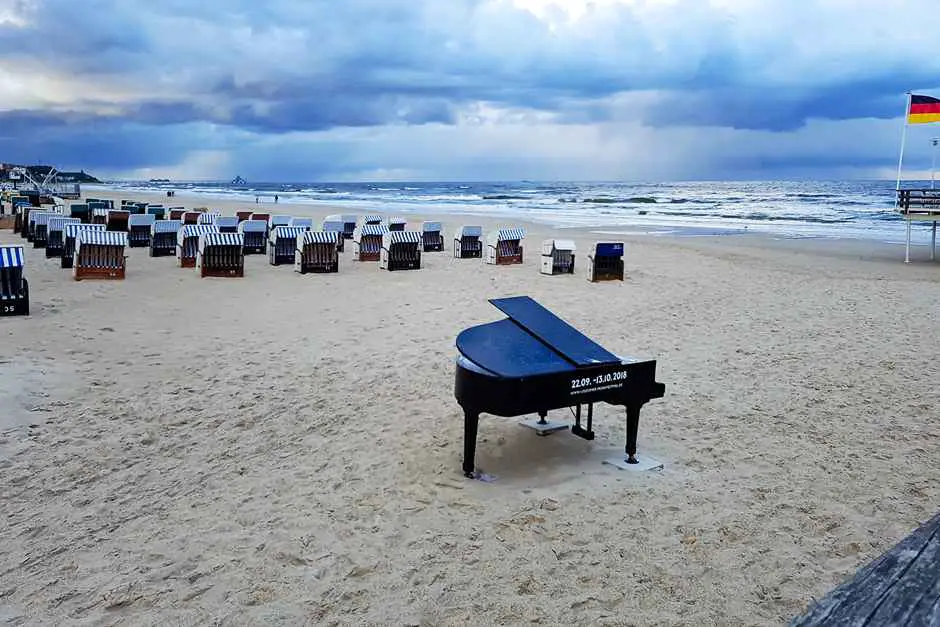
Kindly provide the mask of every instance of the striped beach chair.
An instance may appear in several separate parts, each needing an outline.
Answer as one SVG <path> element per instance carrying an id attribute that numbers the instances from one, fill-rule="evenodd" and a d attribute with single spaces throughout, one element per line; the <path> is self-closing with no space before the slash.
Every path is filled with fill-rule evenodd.
<path id="1" fill-rule="evenodd" d="M 205 234 L 218 232 L 218 228 L 214 225 L 183 224 L 177 233 L 177 245 L 176 250 L 178 265 L 182 268 L 193 268 L 196 264 L 196 258 L 198 253 L 199 237 Z"/>
<path id="2" fill-rule="evenodd" d="M 552 239 L 543 241 L 541 253 L 541 261 L 540 272 L 547 275 L 564 274 L 574 274 L 576 245 L 572 240 Z"/>
<path id="3" fill-rule="evenodd" d="M 127 232 L 131 212 L 126 210 L 115 210 L 108 210 L 106 220 L 106 230 L 114 232 Z"/>
<path id="4" fill-rule="evenodd" d="M 176 254 L 178 233 L 182 226 L 182 220 L 155 220 L 151 227 L 150 238 L 150 246 L 149 253 L 151 257 L 172 256 Z"/>
<path id="5" fill-rule="evenodd" d="M 24 275 L 25 263 L 24 250 L 22 246 L 0 246 L 0 317 L 22 315 L 29 315 L 29 291 L 28 282 Z"/>
<path id="6" fill-rule="evenodd" d="M 589 268 L 588 281 L 593 282 L 613 280 L 624 281 L 624 242 L 597 242 L 588 258 Z"/>
<path id="7" fill-rule="evenodd" d="M 106 225 L 109 209 L 105 206 L 96 206 L 95 203 L 89 203 L 92 216 L 92 223 Z"/>
<path id="8" fill-rule="evenodd" d="M 299 227 L 303 227 L 309 230 L 313 230 L 313 219 L 309 218 L 305 218 L 293 217 L 290 222 L 290 226 Z"/>
<path id="9" fill-rule="evenodd" d="M 213 211 L 206 211 L 200 213 L 197 219 L 197 224 L 201 224 L 215 225 L 217 221 L 221 216 L 221 212 Z"/>
<path id="10" fill-rule="evenodd" d="M 294 264 L 298 237 L 302 237 L 303 233 L 308 231 L 303 227 L 281 226 L 276 226 L 271 230 L 267 244 L 268 258 L 270 265 Z"/>
<path id="11" fill-rule="evenodd" d="M 64 237 L 65 226 L 68 224 L 82 224 L 78 218 L 66 217 L 58 215 L 53 217 L 49 218 L 47 226 L 47 239 L 45 251 L 46 258 L 58 258 L 62 256 L 65 238 Z"/>
<path id="12" fill-rule="evenodd" d="M 389 231 L 383 234 L 380 261 L 380 268 L 386 269 L 390 271 L 416 269 L 420 268 L 422 233 L 415 231 Z"/>
<path id="13" fill-rule="evenodd" d="M 326 273 L 331 272 L 338 272 L 339 255 L 336 242 L 341 241 L 341 234 L 337 231 L 306 231 L 296 238 L 295 264 L 295 271 L 304 274 L 308 272 Z"/>
<path id="14" fill-rule="evenodd" d="M 204 233 L 199 237 L 196 267 L 199 271 L 200 277 L 244 277 L 244 243 L 242 234 L 227 232 Z"/>
<path id="15" fill-rule="evenodd" d="M 126 271 L 126 263 L 125 248 L 127 244 L 127 232 L 90 230 L 79 230 L 76 235 L 75 250 L 73 257 L 73 273 L 75 280 L 92 279 L 105 279 L 124 280 Z"/>
<path id="16" fill-rule="evenodd" d="M 245 254 L 265 254 L 267 242 L 267 230 L 268 226 L 267 221 L 250 219 L 241 222 L 238 227 L 239 231 L 243 236 L 243 244 Z"/>
<path id="17" fill-rule="evenodd" d="M 88 230 L 105 232 L 105 225 L 101 224 L 71 223 L 65 225 L 63 233 L 63 248 L 61 254 L 61 268 L 70 270 L 73 266 L 77 234 L 81 231 Z"/>
<path id="18" fill-rule="evenodd" d="M 219 233 L 238 233 L 239 218 L 235 216 L 220 216 L 216 218 L 215 224 L 219 227 Z"/>
<path id="19" fill-rule="evenodd" d="M 524 229 L 516 227 L 500 228 L 493 231 L 487 236 L 486 264 L 504 265 L 519 264 L 523 263 L 523 247 L 521 243 L 525 236 Z"/>
<path id="20" fill-rule="evenodd" d="M 379 261 L 381 256 L 382 244 L 382 236 L 389 231 L 385 225 L 379 224 L 364 224 L 357 227 L 354 232 L 353 239 L 353 251 L 355 259 L 359 261 Z"/>
<path id="21" fill-rule="evenodd" d="M 337 249 L 340 253 L 344 251 L 344 242 L 346 238 L 345 233 L 345 223 L 341 220 L 333 220 L 327 219 L 322 222 L 321 228 L 323 231 L 330 232 L 335 232 L 338 234 L 337 245 Z M 352 235 L 352 231 L 350 231 L 350 236 Z"/>
<path id="22" fill-rule="evenodd" d="M 362 225 L 380 225 L 383 223 L 383 219 L 381 215 L 375 214 L 370 214 L 363 217 Z"/>
<path id="23" fill-rule="evenodd" d="M 426 221 L 422 223 L 422 243 L 424 252 L 438 252 L 443 251 L 443 229 L 440 222 L 432 222 Z"/>
<path id="24" fill-rule="evenodd" d="M 388 223 L 389 231 L 404 231 L 408 222 L 404 218 L 400 217 L 394 217 L 389 219 Z"/>
<path id="25" fill-rule="evenodd" d="M 150 247 L 153 226 L 156 222 L 155 216 L 150 214 L 130 214 L 128 222 L 128 247 Z"/>
<path id="26" fill-rule="evenodd" d="M 481 240 L 483 231 L 481 226 L 469 226 L 465 225 L 458 228 L 454 236 L 454 258 L 482 258 L 482 242 Z"/>

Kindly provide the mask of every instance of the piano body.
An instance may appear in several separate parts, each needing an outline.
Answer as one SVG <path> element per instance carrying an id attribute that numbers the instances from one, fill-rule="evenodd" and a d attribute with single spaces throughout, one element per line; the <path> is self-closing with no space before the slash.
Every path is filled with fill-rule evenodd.
<path id="1" fill-rule="evenodd" d="M 593 404 L 599 401 L 626 407 L 626 463 L 637 464 L 636 449 L 640 410 L 647 401 L 665 396 L 665 385 L 655 381 L 656 360 L 636 360 L 618 357 L 597 344 L 528 296 L 489 300 L 509 318 L 468 328 L 459 334 L 456 341 L 458 352 L 455 381 L 455 395 L 464 412 L 464 451 L 463 470 L 466 477 L 475 478 L 475 454 L 479 415 L 485 413 L 506 417 L 538 413 L 542 425 L 549 410 L 574 407 L 575 423 L 571 428 L 572 434 L 593 441 Z M 586 423 L 582 424 L 582 405 L 586 405 Z"/>

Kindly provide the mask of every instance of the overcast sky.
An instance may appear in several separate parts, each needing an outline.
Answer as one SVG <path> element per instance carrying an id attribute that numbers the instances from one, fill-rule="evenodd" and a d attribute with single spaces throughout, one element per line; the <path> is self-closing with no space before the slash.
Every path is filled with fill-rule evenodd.
<path id="1" fill-rule="evenodd" d="M 641 180 L 895 177 L 907 90 L 940 96 L 940 55 L 936 54 L 940 15 L 934 0 L 594 0 L 359 0 L 0 0 L 0 161 L 50 163 L 115 178 L 232 179 L 236 174 L 253 181 L 436 180 Z M 906 175 L 930 168 L 930 138 L 940 133 L 938 124 L 909 127 Z"/>

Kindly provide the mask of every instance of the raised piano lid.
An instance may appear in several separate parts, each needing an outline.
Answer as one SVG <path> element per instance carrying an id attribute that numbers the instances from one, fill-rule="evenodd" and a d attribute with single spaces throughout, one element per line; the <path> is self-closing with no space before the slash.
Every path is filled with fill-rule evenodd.
<path id="1" fill-rule="evenodd" d="M 506 314 L 510 319 L 560 354 L 576 366 L 585 367 L 620 363 L 621 359 L 608 351 L 529 297 L 521 296 L 491 300 L 489 302 Z"/>
<path id="2" fill-rule="evenodd" d="M 568 371 L 574 371 L 575 367 L 556 352 L 511 320 L 506 319 L 469 328 L 459 334 L 456 341 L 458 350 L 464 357 L 478 366 L 499 376 L 511 378 L 516 378 Z"/>

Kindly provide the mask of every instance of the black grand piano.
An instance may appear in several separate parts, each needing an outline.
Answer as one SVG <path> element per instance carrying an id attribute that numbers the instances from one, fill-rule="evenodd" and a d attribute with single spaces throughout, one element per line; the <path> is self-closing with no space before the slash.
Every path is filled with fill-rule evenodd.
<path id="1" fill-rule="evenodd" d="M 477 477 L 474 461 L 479 415 L 485 413 L 506 417 L 538 413 L 543 424 L 549 410 L 573 407 L 575 418 L 571 433 L 588 440 L 595 439 L 592 429 L 593 403 L 602 402 L 626 407 L 626 463 L 637 463 L 636 446 L 640 410 L 647 401 L 664 396 L 665 385 L 655 381 L 656 361 L 621 358 L 609 352 L 529 297 L 521 296 L 488 301 L 507 315 L 507 319 L 471 327 L 461 332 L 456 341 L 458 352 L 454 395 L 464 411 L 465 435 L 463 470 L 466 477 Z M 586 423 L 582 425 L 582 405 L 586 405 Z"/>

